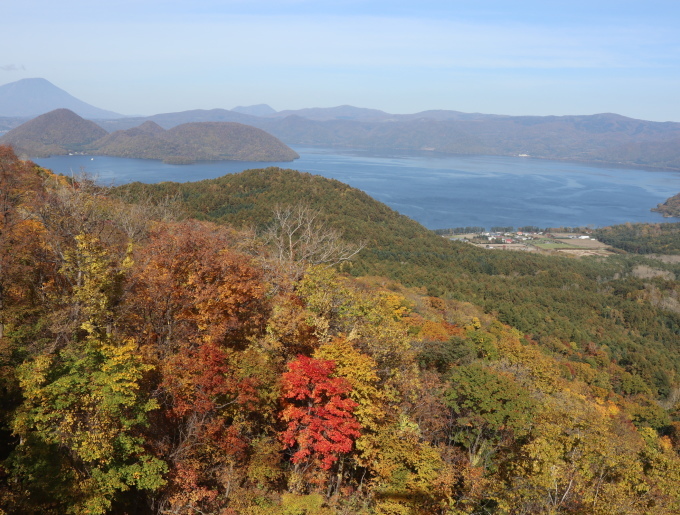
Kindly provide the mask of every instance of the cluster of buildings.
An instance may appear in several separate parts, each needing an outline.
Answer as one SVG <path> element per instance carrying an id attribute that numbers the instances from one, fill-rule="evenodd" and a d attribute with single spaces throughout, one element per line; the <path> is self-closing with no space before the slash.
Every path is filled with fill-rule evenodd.
<path id="1" fill-rule="evenodd" d="M 590 235 L 582 233 L 562 233 L 542 231 L 490 231 L 486 232 L 453 235 L 445 236 L 454 240 L 467 242 L 484 248 L 493 249 L 537 251 L 543 246 L 556 245 L 568 245 L 575 242 L 567 242 L 564 240 L 589 240 L 593 241 Z"/>

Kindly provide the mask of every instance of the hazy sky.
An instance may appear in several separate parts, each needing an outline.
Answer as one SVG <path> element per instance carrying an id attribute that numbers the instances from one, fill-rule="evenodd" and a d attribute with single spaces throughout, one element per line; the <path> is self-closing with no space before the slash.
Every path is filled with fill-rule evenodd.
<path id="1" fill-rule="evenodd" d="M 277 110 L 350 105 L 375 108 L 394 113 L 410 113 L 431 109 L 507 114 L 560 115 L 611 112 L 649 120 L 680 121 L 680 0 L 541 0 L 533 1 L 441 0 L 376 0 L 2 0 L 0 42 L 0 85 L 28 77 L 42 77 L 90 104 L 124 114 L 150 114 L 191 109 L 228 108 L 265 102 Z"/>

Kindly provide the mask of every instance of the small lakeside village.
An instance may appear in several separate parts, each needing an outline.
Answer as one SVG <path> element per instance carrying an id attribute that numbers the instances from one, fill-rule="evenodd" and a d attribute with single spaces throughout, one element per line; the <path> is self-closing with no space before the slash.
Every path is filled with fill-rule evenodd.
<path id="1" fill-rule="evenodd" d="M 597 240 L 592 235 L 592 231 L 586 228 L 568 229 L 564 228 L 541 230 L 535 227 L 515 229 L 511 227 L 492 227 L 490 231 L 480 227 L 468 227 L 452 229 L 441 229 L 434 231 L 443 237 L 456 241 L 462 241 L 486 249 L 551 253 L 558 253 L 577 257 L 589 255 L 595 255 L 604 256 L 612 254 L 612 247 Z"/>

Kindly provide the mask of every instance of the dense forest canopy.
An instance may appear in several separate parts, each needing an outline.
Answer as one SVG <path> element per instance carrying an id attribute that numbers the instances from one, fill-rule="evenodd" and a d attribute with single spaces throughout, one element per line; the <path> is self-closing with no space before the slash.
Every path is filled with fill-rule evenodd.
<path id="1" fill-rule="evenodd" d="M 83 178 L 67 179 L 16 158 L 8 147 L 0 147 L 0 452 L 0 509 L 7 513 L 306 514 L 677 513 L 680 509 L 680 444 L 678 316 L 670 301 L 677 293 L 674 268 L 639 257 L 591 260 L 493 253 L 451 243 L 346 185 L 289 170 L 265 169 L 193 184 L 132 185 L 112 191 Z"/>
<path id="2" fill-rule="evenodd" d="M 593 233 L 596 238 L 616 248 L 635 254 L 649 254 L 676 255 L 680 254 L 680 223 L 632 224 L 628 223 L 620 225 L 598 229 Z"/>

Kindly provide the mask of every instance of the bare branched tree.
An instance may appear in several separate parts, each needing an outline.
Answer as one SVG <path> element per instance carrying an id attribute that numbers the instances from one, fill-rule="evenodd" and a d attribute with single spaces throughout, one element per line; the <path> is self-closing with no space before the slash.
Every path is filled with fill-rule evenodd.
<path id="1" fill-rule="evenodd" d="M 124 195 L 118 195 L 121 200 L 112 211 L 111 216 L 115 218 L 117 224 L 132 241 L 142 240 L 146 235 L 151 221 L 172 222 L 187 218 L 181 205 L 179 193 L 173 196 L 167 196 L 160 199 L 155 199 L 150 195 L 134 198 Z"/>
<path id="2" fill-rule="evenodd" d="M 45 205 L 39 215 L 45 226 L 71 238 L 82 232 L 93 234 L 104 241 L 110 233 L 121 232 L 134 242 L 145 238 L 152 221 L 170 222 L 185 218 L 178 195 L 155 199 L 150 196 L 136 197 L 121 195 L 112 196 L 112 186 L 101 185 L 96 177 L 85 172 L 71 175 L 68 181 L 54 181 L 48 189 Z"/>
<path id="3" fill-rule="evenodd" d="M 274 219 L 263 235 L 265 241 L 273 251 L 273 259 L 280 269 L 285 272 L 294 280 L 299 279 L 308 265 L 324 265 L 330 267 L 351 259 L 359 253 L 365 246 L 363 242 L 351 243 L 342 239 L 342 232 L 329 226 L 320 219 L 320 213 L 303 204 L 295 207 L 284 207 L 278 206 L 274 208 Z"/>

